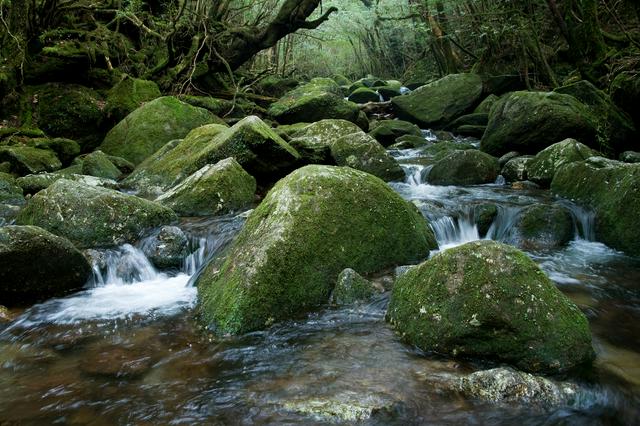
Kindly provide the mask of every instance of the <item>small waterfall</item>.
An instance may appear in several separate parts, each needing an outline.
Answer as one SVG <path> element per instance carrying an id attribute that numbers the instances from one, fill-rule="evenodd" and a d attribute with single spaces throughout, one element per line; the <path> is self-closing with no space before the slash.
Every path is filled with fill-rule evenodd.
<path id="1" fill-rule="evenodd" d="M 433 166 L 431 165 L 427 166 L 419 165 L 405 165 L 404 168 L 406 177 L 405 182 L 409 185 L 414 187 L 426 184 L 426 179 L 429 173 Z"/>
<path id="2" fill-rule="evenodd" d="M 595 212 L 586 209 L 573 203 L 567 202 L 562 202 L 561 204 L 568 209 L 571 213 L 574 223 L 575 235 L 576 239 L 582 239 L 588 241 L 596 241 L 595 228 Z"/>
<path id="3" fill-rule="evenodd" d="M 475 223 L 464 217 L 455 219 L 449 216 L 445 216 L 431 222 L 431 226 L 433 230 L 440 249 L 444 250 L 464 244 L 468 242 L 480 240 L 479 232 Z"/>
<path id="4" fill-rule="evenodd" d="M 512 234 L 517 218 L 523 207 L 518 206 L 518 207 L 511 206 L 507 207 L 503 206 L 498 206 L 498 213 L 494 221 L 491 225 L 487 233 L 486 239 L 489 239 L 504 242 L 509 242 L 512 238 Z"/>
<path id="5" fill-rule="evenodd" d="M 93 262 L 93 269 L 94 273 L 93 282 L 93 287 L 108 285 L 125 285 L 137 282 L 150 281 L 165 275 L 159 273 L 154 267 L 141 250 L 129 244 L 125 244 L 116 250 L 110 250 L 100 253 L 102 257 L 98 260 Z"/>
<path id="6" fill-rule="evenodd" d="M 403 95 L 411 93 L 411 89 L 407 88 L 409 87 L 402 86 L 400 89 L 400 94 Z"/>

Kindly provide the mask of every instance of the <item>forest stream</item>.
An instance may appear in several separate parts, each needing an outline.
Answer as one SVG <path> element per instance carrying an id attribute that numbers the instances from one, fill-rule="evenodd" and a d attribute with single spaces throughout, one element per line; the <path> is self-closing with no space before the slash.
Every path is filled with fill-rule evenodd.
<path id="1" fill-rule="evenodd" d="M 637 424 L 640 419 L 640 296 L 640 261 L 594 240 L 593 214 L 540 189 L 513 189 L 500 178 L 493 184 L 466 186 L 434 186 L 426 183 L 430 159 L 423 149 L 389 149 L 405 172 L 405 180 L 389 183 L 395 191 L 418 206 L 431 225 L 441 251 L 483 238 L 515 244 L 514 219 L 524 206 L 558 204 L 572 212 L 574 238 L 564 247 L 548 250 L 525 250 L 554 282 L 586 314 L 592 331 L 596 360 L 589 374 L 551 377 L 554 382 L 574 388 L 571 397 L 556 404 L 524 398 L 519 401 L 495 402 L 465 396 L 458 385 L 462 377 L 497 366 L 487 361 L 453 360 L 422 352 L 403 342 L 384 318 L 396 269 L 368 277 L 388 290 L 367 303 L 326 308 L 293 321 L 278 323 L 265 330 L 223 339 L 207 333 L 193 316 L 197 294 L 193 281 L 207 262 L 228 247 L 246 220 L 247 213 L 195 219 L 182 218 L 179 227 L 189 236 L 189 253 L 179 270 L 158 272 L 141 250 L 145 242 L 102 251 L 102 266 L 95 264 L 91 287 L 67 297 L 52 299 L 22 311 L 0 330 L 0 423 L 4 424 L 306 424 L 351 424 L 390 425 L 435 424 L 439 425 L 488 424 L 550 425 Z M 476 206 L 489 203 L 498 208 L 487 229 L 480 229 Z M 435 141 L 434 133 L 424 130 L 425 140 Z M 478 143 L 473 139 L 459 139 L 455 142 Z"/>

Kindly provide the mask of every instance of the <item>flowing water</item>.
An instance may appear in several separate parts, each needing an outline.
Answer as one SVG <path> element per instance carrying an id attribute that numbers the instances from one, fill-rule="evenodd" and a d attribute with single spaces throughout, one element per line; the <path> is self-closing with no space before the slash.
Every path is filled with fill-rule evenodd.
<path id="1" fill-rule="evenodd" d="M 103 261 L 85 291 L 31 307 L 0 331 L 0 424 L 358 424 L 380 425 L 435 424 L 440 425 L 483 424 L 637 424 L 640 420 L 640 290 L 640 263 L 596 241 L 592 214 L 539 190 L 515 190 L 500 184 L 465 187 L 432 186 L 425 183 L 430 161 L 420 150 L 391 151 L 406 169 L 407 181 L 392 183 L 392 187 L 405 198 L 414 202 L 430 221 L 441 250 L 486 237 L 517 245 L 514 224 L 520 210 L 528 205 L 561 203 L 572 211 L 576 238 L 564 248 L 529 253 L 558 286 L 584 310 L 590 320 L 598 359 L 590 376 L 559 378 L 578 384 L 578 395 L 570 405 L 499 404 L 467 399 L 455 388 L 459 377 L 494 365 L 484 363 L 455 361 L 424 354 L 402 343 L 383 319 L 389 293 L 367 304 L 325 310 L 245 336 L 221 339 L 208 335 L 193 317 L 197 294 L 192 281 L 206 262 L 224 251 L 243 224 L 246 214 L 213 219 L 185 220 L 179 225 L 189 236 L 191 253 L 178 271 L 157 272 L 137 246 L 128 245 L 102 253 Z M 487 230 L 478 226 L 480 208 L 488 204 L 497 206 L 497 214 Z"/>

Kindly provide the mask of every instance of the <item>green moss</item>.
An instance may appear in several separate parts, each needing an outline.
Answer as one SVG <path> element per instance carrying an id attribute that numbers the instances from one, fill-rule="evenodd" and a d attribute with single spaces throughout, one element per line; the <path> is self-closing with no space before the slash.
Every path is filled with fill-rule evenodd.
<path id="1" fill-rule="evenodd" d="M 267 125 L 254 115 L 242 120 L 230 128 L 207 126 L 192 131 L 181 143 L 161 154 L 150 158 L 138 167 L 134 173 L 123 182 L 126 186 L 140 189 L 147 193 L 156 194 L 175 185 L 207 164 L 213 164 L 232 156 L 249 173 L 257 178 L 262 177 L 272 178 L 287 172 L 300 158 L 299 154 Z"/>
<path id="2" fill-rule="evenodd" d="M 256 190 L 256 180 L 250 175 L 232 157 L 212 165 L 207 165 L 161 196 L 156 201 L 170 208 L 181 216 L 204 216 L 217 215 L 245 209 L 253 203 Z"/>
<path id="3" fill-rule="evenodd" d="M 65 179 L 60 179 L 31 198 L 27 206 L 21 211 L 16 220 L 18 225 L 34 225 L 39 226 L 53 233 L 67 238 L 80 248 L 107 247 L 136 241 L 145 230 L 170 223 L 178 218 L 170 209 L 155 203 L 108 189 L 95 187 Z"/>
<path id="4" fill-rule="evenodd" d="M 147 102 L 160 97 L 161 94 L 157 84 L 151 81 L 137 79 L 126 76 L 119 82 L 107 93 L 105 110 L 106 116 L 114 122 L 118 122 L 123 119 L 130 113 Z"/>
<path id="5" fill-rule="evenodd" d="M 482 357 L 512 363 L 522 370 L 536 372 L 556 372 L 569 369 L 590 361 L 594 358 L 588 321 L 577 307 L 561 293 L 532 260 L 515 248 L 491 241 L 471 243 L 449 250 L 410 270 L 398 279 L 394 287 L 387 317 L 406 341 L 424 350 L 460 357 Z"/>
<path id="6" fill-rule="evenodd" d="M 482 113 L 489 114 L 491 110 L 491 109 L 500 98 L 494 94 L 491 94 L 485 98 L 478 106 L 474 111 L 474 113 Z"/>
<path id="7" fill-rule="evenodd" d="M 60 161 L 52 151 L 22 146 L 6 146 L 0 148 L 0 162 L 10 162 L 12 173 L 23 175 L 42 172 L 51 172 L 59 169 L 63 166 Z"/>
<path id="8" fill-rule="evenodd" d="M 423 128 L 442 128 L 458 117 L 472 110 L 480 101 L 483 89 L 481 77 L 475 74 L 453 74 L 421 87 L 408 95 L 392 98 L 392 104 L 399 118 L 416 124 Z"/>
<path id="9" fill-rule="evenodd" d="M 385 150 L 383 146 L 370 136 L 362 132 L 343 136 L 331 145 L 331 154 L 336 164 L 340 166 L 346 166 L 369 173 L 386 181 L 402 180 L 406 175 L 396 160 Z"/>
<path id="10" fill-rule="evenodd" d="M 212 264 L 203 271 L 198 280 L 199 310 L 203 320 L 218 332 L 236 334 L 265 328 L 274 322 L 294 317 L 327 302 L 337 276 L 347 266 L 361 273 L 376 271 L 395 264 L 403 264 L 424 257 L 436 245 L 434 237 L 423 218 L 414 206 L 403 200 L 382 181 L 368 174 L 347 168 L 320 166 L 307 166 L 294 172 L 276 184 L 263 201 L 252 213 L 225 260 L 218 264 Z"/>
<path id="11" fill-rule="evenodd" d="M 526 208 L 520 213 L 516 221 L 515 228 L 517 234 L 517 245 L 522 248 L 528 250 L 546 250 L 560 247 L 566 244 L 573 239 L 573 220 L 571 214 L 566 208 L 556 205 L 534 205 Z"/>
<path id="12" fill-rule="evenodd" d="M 135 164 L 139 164 L 171 140 L 182 138 L 193 129 L 209 123 L 222 123 L 220 119 L 204 109 L 191 106 L 173 97 L 162 97 L 147 103 L 130 114 L 110 131 L 105 138 L 100 149 L 107 154 L 121 157 Z"/>
<path id="13" fill-rule="evenodd" d="M 456 150 L 436 161 L 428 176 L 429 183 L 437 185 L 469 185 L 489 183 L 494 183 L 500 171 L 499 163 L 496 158 L 477 150 L 468 149 L 470 150 Z"/>
<path id="14" fill-rule="evenodd" d="M 369 300 L 377 293 L 376 289 L 373 284 L 360 275 L 352 269 L 348 268 L 341 272 L 337 279 L 337 282 L 331 296 L 332 303 L 340 305 L 346 305 Z"/>
<path id="15" fill-rule="evenodd" d="M 22 205 L 25 202 L 22 189 L 17 185 L 15 178 L 11 175 L 4 173 L 0 172 L 0 204 Z"/>
<path id="16" fill-rule="evenodd" d="M 573 139 L 567 139 L 563 141 L 552 145 L 540 152 L 532 159 L 527 164 L 527 179 L 545 187 L 549 186 L 556 171 L 562 166 L 571 162 L 587 160 L 587 158 L 601 155 L 596 151 L 591 149 L 585 145 Z"/>
<path id="17" fill-rule="evenodd" d="M 107 155 L 100 151 L 95 151 L 83 158 L 82 174 L 92 176 L 116 180 L 122 175 L 121 171 L 112 163 Z"/>
<path id="18" fill-rule="evenodd" d="M 419 127 L 411 123 L 400 120 L 384 120 L 378 122 L 369 133 L 373 137 L 384 146 L 388 146 L 395 143 L 396 139 L 402 136 L 407 135 L 422 137 L 422 133 Z"/>
<path id="19" fill-rule="evenodd" d="M 355 90 L 349 95 L 348 100 L 359 104 L 363 104 L 369 102 L 380 102 L 380 95 L 375 91 L 366 87 L 362 87 Z"/>

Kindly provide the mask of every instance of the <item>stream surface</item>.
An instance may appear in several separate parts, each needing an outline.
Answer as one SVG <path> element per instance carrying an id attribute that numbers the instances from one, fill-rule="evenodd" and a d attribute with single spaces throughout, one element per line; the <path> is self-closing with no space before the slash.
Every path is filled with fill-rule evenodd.
<path id="1" fill-rule="evenodd" d="M 208 335 L 193 318 L 197 290 L 191 285 L 200 268 L 229 245 L 243 224 L 245 215 L 203 219 L 184 219 L 180 225 L 191 239 L 191 252 L 180 271 L 158 272 L 137 247 L 127 245 L 105 253 L 107 269 L 97 270 L 86 290 L 65 298 L 51 300 L 20 313 L 17 319 L 0 330 L 0 424 L 208 424 L 233 425 L 290 424 L 451 425 L 470 424 L 569 425 L 640 424 L 640 263 L 594 240 L 592 215 L 541 190 L 518 190 L 499 184 L 465 187 L 426 185 L 429 159 L 419 150 L 390 151 L 405 167 L 407 180 L 390 184 L 399 194 L 417 204 L 434 229 L 441 250 L 486 237 L 514 244 L 513 222 L 520 208 L 537 203 L 561 203 L 574 213 L 575 239 L 563 249 L 528 253 L 589 318 L 598 357 L 591 374 L 586 377 L 563 377 L 579 386 L 578 396 L 570 406 L 541 406 L 533 404 L 498 404 L 469 399 L 457 392 L 452 384 L 468 373 L 494 367 L 490 363 L 455 361 L 426 354 L 402 343 L 384 319 L 389 292 L 367 304 L 339 308 L 331 307 L 298 320 L 275 325 L 266 331 L 220 340 Z M 480 235 L 474 219 L 475 205 L 489 202 L 498 206 L 498 214 L 486 235 Z"/>

